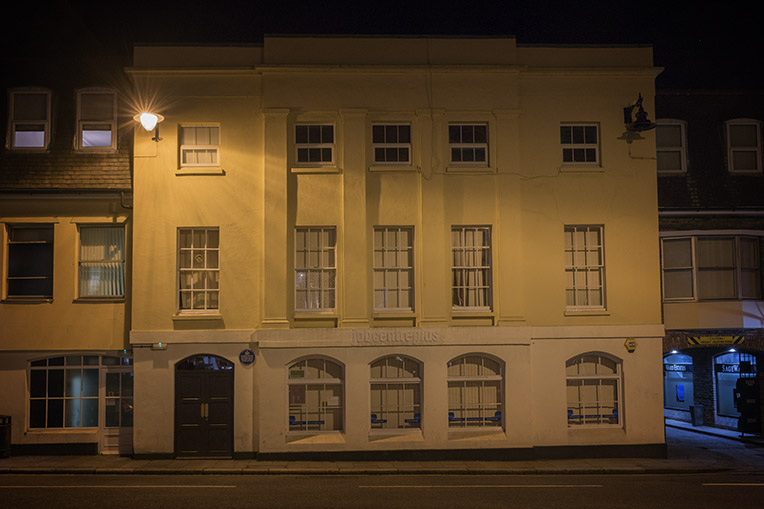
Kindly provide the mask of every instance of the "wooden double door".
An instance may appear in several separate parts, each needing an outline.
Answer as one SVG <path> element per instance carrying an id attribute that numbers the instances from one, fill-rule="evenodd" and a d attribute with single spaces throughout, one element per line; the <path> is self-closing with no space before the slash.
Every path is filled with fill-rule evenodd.
<path id="1" fill-rule="evenodd" d="M 209 355 L 197 355 L 185 359 L 176 365 L 175 382 L 175 456 L 192 458 L 233 457 L 233 404 L 234 376 L 233 363 L 217 356 Z"/>

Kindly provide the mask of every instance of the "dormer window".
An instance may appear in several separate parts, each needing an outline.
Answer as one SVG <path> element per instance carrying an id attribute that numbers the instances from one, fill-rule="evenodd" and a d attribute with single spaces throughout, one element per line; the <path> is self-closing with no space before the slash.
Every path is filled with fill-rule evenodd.
<path id="1" fill-rule="evenodd" d="M 107 89 L 85 89 L 77 92 L 77 148 L 83 150 L 116 149 L 117 113 L 117 94 Z"/>
<path id="2" fill-rule="evenodd" d="M 726 127 L 728 158 L 728 171 L 738 173 L 756 173 L 761 172 L 761 122 L 750 119 L 735 119 L 727 122 Z"/>
<path id="3" fill-rule="evenodd" d="M 47 149 L 50 139 L 50 103 L 51 96 L 49 90 L 41 89 L 19 89 L 10 92 L 10 103 L 9 128 L 10 138 L 8 143 L 10 149 Z"/>

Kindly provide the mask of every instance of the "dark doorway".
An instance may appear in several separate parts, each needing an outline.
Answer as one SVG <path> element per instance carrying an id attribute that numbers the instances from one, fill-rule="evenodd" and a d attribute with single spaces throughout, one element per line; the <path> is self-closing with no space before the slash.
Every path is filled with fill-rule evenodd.
<path id="1" fill-rule="evenodd" d="M 209 354 L 200 354 L 183 359 L 176 365 L 175 386 L 175 457 L 233 457 L 233 405 L 234 367 L 233 363 L 221 357 Z"/>

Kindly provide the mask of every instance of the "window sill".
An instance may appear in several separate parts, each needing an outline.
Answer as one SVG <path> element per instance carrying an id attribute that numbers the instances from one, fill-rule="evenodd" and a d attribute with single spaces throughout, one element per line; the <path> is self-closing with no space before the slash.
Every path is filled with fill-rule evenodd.
<path id="1" fill-rule="evenodd" d="M 423 435 L 420 428 L 416 428 L 414 429 L 370 429 L 368 437 L 369 441 L 374 442 L 420 442 L 424 441 Z"/>
<path id="2" fill-rule="evenodd" d="M 403 311 L 399 310 L 389 311 L 379 310 L 375 310 L 372 314 L 373 319 L 383 319 L 414 318 L 418 315 L 412 311 Z"/>
<path id="3" fill-rule="evenodd" d="M 610 316 L 610 312 L 605 309 L 566 309 L 563 316 Z"/>
<path id="4" fill-rule="evenodd" d="M 339 431 L 288 431 L 286 435 L 286 442 L 292 444 L 345 444 L 345 438 L 343 433 Z"/>
<path id="5" fill-rule="evenodd" d="M 602 166 L 598 165 L 580 164 L 582 165 L 565 164 L 561 166 L 560 165 L 559 169 L 561 173 L 603 173 L 606 171 Z"/>
<path id="6" fill-rule="evenodd" d="M 72 300 L 73 303 L 125 303 L 127 299 L 123 296 L 121 297 L 80 297 Z"/>
<path id="7" fill-rule="evenodd" d="M 24 435 L 60 435 L 83 434 L 90 434 L 94 435 L 98 433 L 99 429 L 98 427 L 81 427 L 77 428 L 27 428 Z"/>
<path id="8" fill-rule="evenodd" d="M 601 424 L 603 425 L 595 424 L 582 424 L 580 425 L 568 425 L 567 428 L 570 431 L 579 429 L 586 430 L 616 430 L 623 429 L 623 424 Z"/>
<path id="9" fill-rule="evenodd" d="M 369 172 L 412 172 L 419 171 L 421 168 L 408 164 L 410 165 L 373 165 L 369 166 Z"/>
<path id="10" fill-rule="evenodd" d="M 754 176 L 758 177 L 762 176 L 762 171 L 760 170 L 728 170 L 728 173 L 733 176 Z"/>
<path id="11" fill-rule="evenodd" d="M 49 303 L 53 303 L 53 298 L 43 297 L 33 297 L 29 298 L 19 297 L 7 297 L 4 299 L 0 300 L 0 303 L 7 304 L 34 304 Z"/>
<path id="12" fill-rule="evenodd" d="M 446 169 L 446 173 L 451 174 L 493 174 L 497 173 L 497 168 L 481 165 L 470 166 L 464 165 L 466 166 L 448 166 Z"/>
<path id="13" fill-rule="evenodd" d="M 482 309 L 480 308 L 468 309 L 470 308 L 452 308 L 452 318 L 479 318 L 494 317 L 494 312 L 489 308 Z"/>
<path id="14" fill-rule="evenodd" d="M 175 171 L 176 176 L 187 176 L 191 175 L 202 176 L 206 175 L 210 176 L 215 175 L 221 175 L 226 176 L 226 171 L 222 168 L 180 168 Z"/>
<path id="15" fill-rule="evenodd" d="M 338 319 L 339 317 L 338 313 L 334 310 L 328 311 L 322 311 L 319 310 L 315 311 L 300 311 L 294 313 L 294 320 L 309 319 Z"/>
<path id="16" fill-rule="evenodd" d="M 658 177 L 663 177 L 682 176 L 686 176 L 687 172 L 682 170 L 671 171 L 665 170 L 667 171 L 660 171 L 660 169 L 657 173 Z"/>
<path id="17" fill-rule="evenodd" d="M 295 174 L 337 174 L 341 172 L 339 167 L 335 166 L 302 166 L 298 167 L 292 167 L 290 171 Z"/>
<path id="18" fill-rule="evenodd" d="M 484 428 L 448 428 L 448 439 L 451 441 L 464 441 L 497 440 L 506 440 L 506 435 L 502 427 Z"/>
<path id="19" fill-rule="evenodd" d="M 173 321 L 193 321 L 216 320 L 223 320 L 223 316 L 220 314 L 177 314 L 172 316 Z"/>

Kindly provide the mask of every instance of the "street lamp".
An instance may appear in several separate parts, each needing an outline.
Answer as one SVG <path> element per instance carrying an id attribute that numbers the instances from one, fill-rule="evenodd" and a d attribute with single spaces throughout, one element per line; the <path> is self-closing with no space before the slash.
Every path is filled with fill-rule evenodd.
<path id="1" fill-rule="evenodd" d="M 143 112 L 134 116 L 133 119 L 141 124 L 142 127 L 148 132 L 154 131 L 154 135 L 151 139 L 156 142 L 158 142 L 163 139 L 159 136 L 158 123 L 162 122 L 164 118 L 161 114 L 157 114 L 148 112 Z"/>

